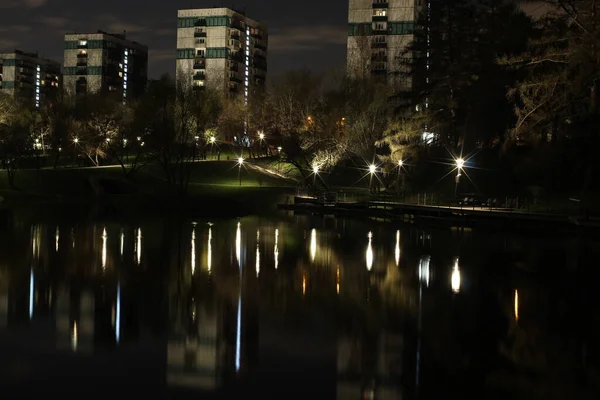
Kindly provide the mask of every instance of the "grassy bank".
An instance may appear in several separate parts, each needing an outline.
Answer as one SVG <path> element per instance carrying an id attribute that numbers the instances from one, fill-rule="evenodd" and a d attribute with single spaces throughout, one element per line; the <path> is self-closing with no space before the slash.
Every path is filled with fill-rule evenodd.
<path id="1" fill-rule="evenodd" d="M 190 174 L 189 184 L 186 198 L 183 202 L 175 197 L 176 189 L 170 186 L 160 165 L 150 165 L 128 178 L 118 166 L 91 168 L 72 168 L 25 170 L 17 172 L 15 188 L 9 187 L 5 172 L 0 180 L 0 194 L 4 199 L 4 206 L 9 207 L 52 205 L 62 205 L 64 209 L 79 208 L 98 203 L 104 207 L 104 211 L 113 214 L 127 214 L 165 212 L 172 212 L 184 207 L 188 213 L 203 215 L 225 214 L 230 215 L 245 215 L 273 209 L 279 201 L 286 201 L 285 197 L 295 191 L 296 182 L 281 177 L 247 163 L 240 169 L 235 161 L 203 161 L 186 165 Z"/>

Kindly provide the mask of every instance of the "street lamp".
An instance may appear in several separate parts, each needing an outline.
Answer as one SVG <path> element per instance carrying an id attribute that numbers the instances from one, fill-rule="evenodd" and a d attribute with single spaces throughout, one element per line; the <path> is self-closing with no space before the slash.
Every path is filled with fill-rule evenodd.
<path id="1" fill-rule="evenodd" d="M 73 141 L 76 145 L 79 141 L 79 140 L 76 136 L 73 140 Z"/>
<path id="2" fill-rule="evenodd" d="M 456 160 L 457 172 L 455 183 L 455 199 L 457 195 L 458 186 L 460 181 L 460 179 L 462 170 L 465 164 L 465 163 L 464 159 L 460 158 Z"/>
<path id="3" fill-rule="evenodd" d="M 371 174 L 375 174 L 377 168 L 376 166 L 372 164 L 372 165 L 369 166 L 369 170 Z"/>
<path id="4" fill-rule="evenodd" d="M 265 134 L 261 132 L 260 131 L 259 136 L 260 140 L 264 140 L 265 138 Z"/>
<path id="5" fill-rule="evenodd" d="M 213 144 L 216 142 L 216 138 L 214 136 L 210 138 L 210 143 Z"/>
<path id="6" fill-rule="evenodd" d="M 241 175 L 241 168 L 244 162 L 244 158 L 240 157 L 239 157 L 237 161 L 238 161 L 238 172 L 239 182 L 240 188 L 242 184 Z"/>
<path id="7" fill-rule="evenodd" d="M 398 163 L 398 182 L 397 184 L 398 188 L 398 192 L 400 192 L 401 188 L 401 171 L 403 167 L 404 163 L 403 160 L 399 160 Z"/>

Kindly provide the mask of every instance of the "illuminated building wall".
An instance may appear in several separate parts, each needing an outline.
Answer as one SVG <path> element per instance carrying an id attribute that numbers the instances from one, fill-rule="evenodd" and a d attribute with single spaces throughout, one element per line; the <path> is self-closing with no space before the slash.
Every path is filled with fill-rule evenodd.
<path id="1" fill-rule="evenodd" d="M 147 81 L 148 57 L 148 48 L 144 45 L 126 39 L 126 34 L 111 34 L 101 31 L 94 33 L 73 33 L 65 35 L 64 60 L 63 68 L 65 93 L 78 97 L 91 93 L 110 93 L 125 101 L 130 98 L 134 98 L 144 93 Z"/>
<path id="2" fill-rule="evenodd" d="M 39 57 L 37 53 L 26 53 L 16 50 L 10 53 L 0 54 L 0 91 L 25 101 L 38 108 L 46 101 L 55 98 L 60 88 L 61 72 L 60 67 L 60 63 Z"/>
<path id="3" fill-rule="evenodd" d="M 362 78 L 371 77 L 380 77 L 400 91 L 411 91 L 413 84 L 411 78 L 399 75 L 409 70 L 398 60 L 403 59 L 409 60 L 411 56 L 404 53 L 407 47 L 415 38 L 414 33 L 418 15 L 426 6 L 427 0 L 350 0 L 349 7 L 347 52 L 347 70 L 350 75 Z"/>
<path id="4" fill-rule="evenodd" d="M 268 35 L 267 26 L 236 11 L 226 8 L 208 8 L 204 9 L 191 9 L 179 10 L 178 15 L 176 73 L 178 84 L 184 83 L 196 88 L 211 87 L 222 93 L 242 99 L 246 104 L 256 89 L 264 87 L 267 73 L 267 57 Z M 234 138 L 222 138 L 229 141 Z"/>

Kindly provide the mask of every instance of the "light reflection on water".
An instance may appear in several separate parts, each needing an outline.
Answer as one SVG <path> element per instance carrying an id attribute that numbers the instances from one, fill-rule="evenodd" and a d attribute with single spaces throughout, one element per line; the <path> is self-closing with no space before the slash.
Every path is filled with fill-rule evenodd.
<path id="1" fill-rule="evenodd" d="M 540 251 L 526 253 L 541 246 L 566 255 L 573 249 L 556 240 L 540 240 L 505 234 L 457 235 L 450 230 L 428 230 L 351 221 L 335 222 L 306 218 L 270 220 L 247 218 L 237 221 L 185 223 L 180 228 L 182 236 L 158 223 L 125 226 L 107 223 L 94 226 L 60 226 L 60 232 L 70 232 L 75 247 L 59 246 L 57 225 L 34 224 L 24 235 L 16 226 L 10 232 L 22 241 L 0 264 L 0 325 L 12 330 L 42 328 L 40 321 L 53 317 L 56 327 L 42 336 L 55 337 L 57 357 L 65 350 L 89 354 L 116 353 L 152 336 L 155 347 L 165 346 L 168 358 L 163 371 L 169 385 L 211 390 L 228 385 L 240 378 L 261 374 L 268 357 L 275 357 L 282 366 L 277 379 L 290 380 L 296 367 L 313 378 L 326 376 L 335 385 L 338 398 L 360 397 L 370 391 L 389 398 L 410 398 L 417 388 L 422 396 L 439 394 L 433 383 L 438 375 L 469 380 L 482 357 L 499 368 L 477 378 L 483 391 L 507 362 L 519 365 L 518 351 L 507 346 L 525 346 L 528 330 L 552 332 L 536 314 L 544 315 L 549 304 L 539 297 L 565 295 L 541 285 L 529 275 L 518 274 L 524 261 L 532 267 L 549 264 Z M 307 343 L 301 342 L 294 330 L 298 324 L 306 326 Z M 326 374 L 318 369 L 331 361 L 332 370 Z M 519 340 L 510 342 L 511 335 L 521 335 Z M 519 331 L 509 327 L 517 320 Z M 248 274 L 244 266 L 254 266 Z"/>

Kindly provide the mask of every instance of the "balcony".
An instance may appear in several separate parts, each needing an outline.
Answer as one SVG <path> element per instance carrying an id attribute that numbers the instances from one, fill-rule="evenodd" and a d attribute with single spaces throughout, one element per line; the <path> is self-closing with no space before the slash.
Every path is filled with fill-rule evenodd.
<path id="1" fill-rule="evenodd" d="M 193 66 L 193 69 L 198 70 L 204 69 L 206 68 L 206 64 L 203 62 L 195 62 Z"/>
<path id="2" fill-rule="evenodd" d="M 387 42 L 373 42 L 370 47 L 374 49 L 387 48 Z"/>
<path id="3" fill-rule="evenodd" d="M 371 61 L 378 62 L 387 62 L 387 55 L 382 55 L 376 54 L 378 55 L 372 55 L 371 57 Z"/>
<path id="4" fill-rule="evenodd" d="M 87 53 L 78 53 L 77 56 L 78 59 L 85 58 L 87 59 L 88 55 Z"/>
<path id="5" fill-rule="evenodd" d="M 194 25 L 195 26 L 206 26 L 206 19 L 198 19 Z"/>
<path id="6" fill-rule="evenodd" d="M 238 63 L 232 63 L 229 68 L 229 71 L 235 72 L 239 72 L 239 67 Z"/>
<path id="7" fill-rule="evenodd" d="M 258 60 L 266 61 L 266 56 L 262 54 L 258 53 L 254 53 L 254 58 Z"/>
<path id="8" fill-rule="evenodd" d="M 78 60 L 76 64 L 77 67 L 87 67 L 87 59 L 83 60 Z"/>
<path id="9" fill-rule="evenodd" d="M 389 6 L 387 1 L 382 2 L 378 1 L 373 1 L 372 9 L 384 9 L 389 7 L 387 6 Z"/>
<path id="10" fill-rule="evenodd" d="M 388 33 L 387 29 L 373 29 L 372 32 L 373 35 L 387 35 Z"/>
<path id="11" fill-rule="evenodd" d="M 244 61 L 244 57 L 242 52 L 236 52 L 238 53 L 233 53 L 230 57 L 230 59 L 238 62 L 242 62 Z"/>
<path id="12" fill-rule="evenodd" d="M 373 16 L 372 19 L 373 22 L 387 22 L 388 18 L 387 16 Z"/>
<path id="13" fill-rule="evenodd" d="M 194 81 L 205 80 L 205 74 L 197 73 L 193 75 L 193 79 Z"/>
<path id="14" fill-rule="evenodd" d="M 243 80 L 236 76 L 230 76 L 229 80 L 231 81 L 229 82 L 234 82 L 240 84 L 244 81 Z"/>
<path id="15" fill-rule="evenodd" d="M 240 41 L 240 33 L 236 31 L 232 31 L 230 35 L 230 38 L 236 40 Z"/>
<path id="16" fill-rule="evenodd" d="M 254 33 L 250 35 L 252 36 L 252 37 L 259 40 L 263 40 L 263 35 L 260 33 Z"/>
<path id="17" fill-rule="evenodd" d="M 265 52 L 267 51 L 267 47 L 259 43 L 256 43 L 255 46 L 255 48 L 261 50 Z"/>
<path id="18" fill-rule="evenodd" d="M 236 29 L 240 31 L 245 31 L 245 29 L 242 22 L 240 21 L 232 21 L 231 26 L 229 26 L 233 29 Z"/>
<path id="19" fill-rule="evenodd" d="M 204 31 L 195 31 L 194 33 L 194 37 L 199 38 L 205 38 L 207 37 L 207 33 Z"/>

